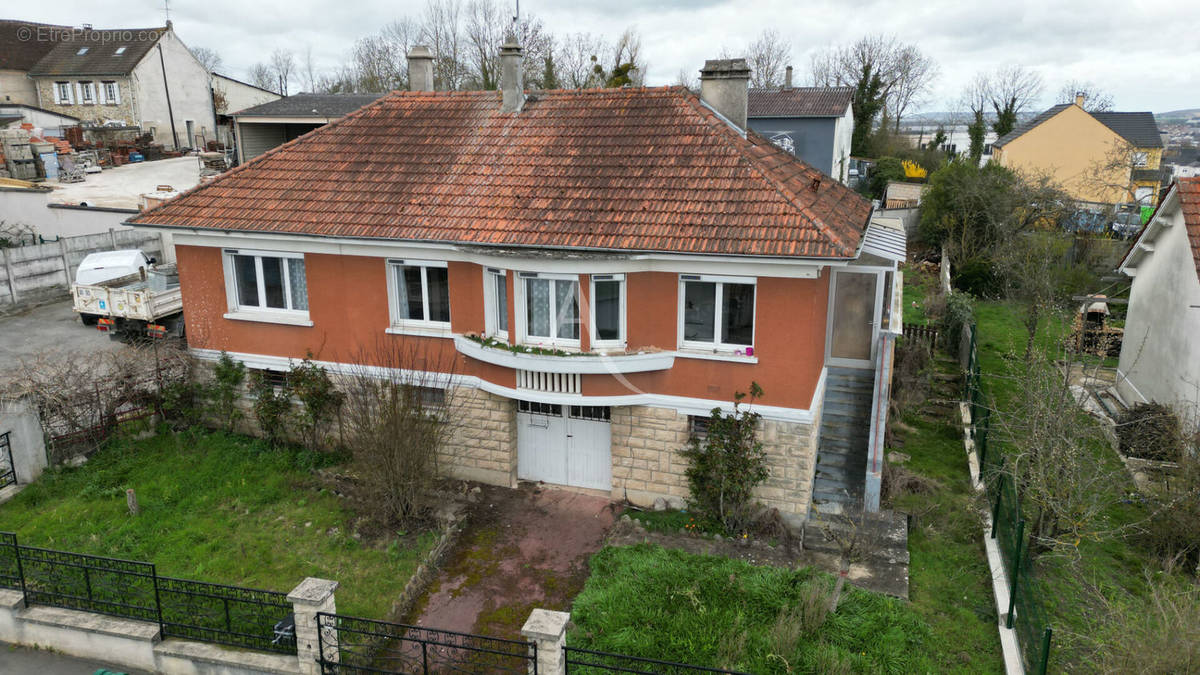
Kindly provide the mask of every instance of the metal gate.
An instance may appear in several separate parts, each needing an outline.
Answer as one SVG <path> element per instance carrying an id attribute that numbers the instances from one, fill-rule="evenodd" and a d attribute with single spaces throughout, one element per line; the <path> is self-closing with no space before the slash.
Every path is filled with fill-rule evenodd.
<path id="1" fill-rule="evenodd" d="M 483 636 L 324 613 L 317 613 L 319 660 L 321 672 L 327 675 L 379 675 L 383 674 L 420 675 L 455 673 L 462 675 L 537 675 L 537 643 Z"/>
<path id="2" fill-rule="evenodd" d="M 0 488 L 2 488 L 16 483 L 15 469 L 12 457 L 10 435 L 11 431 L 0 434 Z"/>

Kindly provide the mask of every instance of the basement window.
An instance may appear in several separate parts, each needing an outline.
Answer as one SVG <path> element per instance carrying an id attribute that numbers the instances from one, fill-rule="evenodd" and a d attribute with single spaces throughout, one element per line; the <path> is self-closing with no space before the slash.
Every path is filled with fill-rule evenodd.
<path id="1" fill-rule="evenodd" d="M 707 436 L 711 417 L 704 416 L 688 415 L 688 426 L 689 438 L 695 438 L 699 440 L 704 440 Z"/>

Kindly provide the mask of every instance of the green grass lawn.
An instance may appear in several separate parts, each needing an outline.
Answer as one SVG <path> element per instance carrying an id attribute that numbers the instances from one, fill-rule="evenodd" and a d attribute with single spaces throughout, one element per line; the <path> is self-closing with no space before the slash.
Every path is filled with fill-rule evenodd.
<path id="1" fill-rule="evenodd" d="M 753 566 L 743 561 L 697 555 L 646 544 L 629 547 L 606 547 L 590 559 L 591 576 L 572 607 L 572 629 L 567 642 L 570 646 L 756 673 L 942 673 L 929 626 L 907 602 L 846 585 L 837 612 L 825 615 L 833 577 L 809 568 L 797 570 Z"/>
<path id="2" fill-rule="evenodd" d="M 270 449 L 255 439 L 218 433 L 162 433 L 144 440 L 116 438 L 81 467 L 51 470 L 0 509 L 0 530 L 16 532 L 21 544 L 156 563 L 159 575 L 287 592 L 309 575 L 340 581 L 336 602 L 340 613 L 383 619 L 435 537 L 429 534 L 395 537 L 388 542 L 368 546 L 352 536 L 354 517 L 335 494 L 321 488 L 305 465 L 305 452 Z M 132 517 L 126 506 L 125 489 L 134 488 L 142 513 Z"/>

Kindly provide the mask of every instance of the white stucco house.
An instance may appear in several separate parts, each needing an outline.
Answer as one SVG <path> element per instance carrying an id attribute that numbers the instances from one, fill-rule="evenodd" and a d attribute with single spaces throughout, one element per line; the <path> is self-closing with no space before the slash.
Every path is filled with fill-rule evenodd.
<path id="1" fill-rule="evenodd" d="M 1200 177 L 1179 179 L 1172 187 L 1123 260 L 1118 269 L 1133 280 L 1118 373 L 1117 392 L 1128 405 L 1151 401 L 1178 407 L 1195 407 L 1200 401 Z"/>
<path id="2" fill-rule="evenodd" d="M 83 125 L 121 125 L 140 128 L 168 149 L 199 147 L 215 138 L 216 124 L 209 73 L 174 32 L 171 22 L 162 27 L 96 30 L 89 27 L 46 31 L 55 35 L 54 46 L 29 68 L 26 77 L 33 82 L 38 108 L 78 118 Z"/>
<path id="3" fill-rule="evenodd" d="M 235 112 L 280 99 L 280 94 L 236 79 L 229 76 L 214 72 L 211 76 L 211 83 L 218 128 L 218 139 L 224 145 L 230 147 L 234 146 L 234 120 L 232 116 Z"/>

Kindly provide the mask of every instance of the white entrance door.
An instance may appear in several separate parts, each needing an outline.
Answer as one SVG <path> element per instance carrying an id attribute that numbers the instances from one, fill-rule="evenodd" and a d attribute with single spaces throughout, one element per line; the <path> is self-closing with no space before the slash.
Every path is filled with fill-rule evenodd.
<path id="1" fill-rule="evenodd" d="M 833 273 L 830 295 L 830 317 L 827 336 L 827 362 L 832 365 L 856 367 L 871 367 L 876 338 L 879 329 L 882 295 L 881 273 L 876 271 L 846 271 L 840 270 Z"/>
<path id="2" fill-rule="evenodd" d="M 518 425 L 518 479 L 604 490 L 611 490 L 611 439 L 610 408 L 597 406 L 567 406 L 520 401 L 517 417 Z"/>

